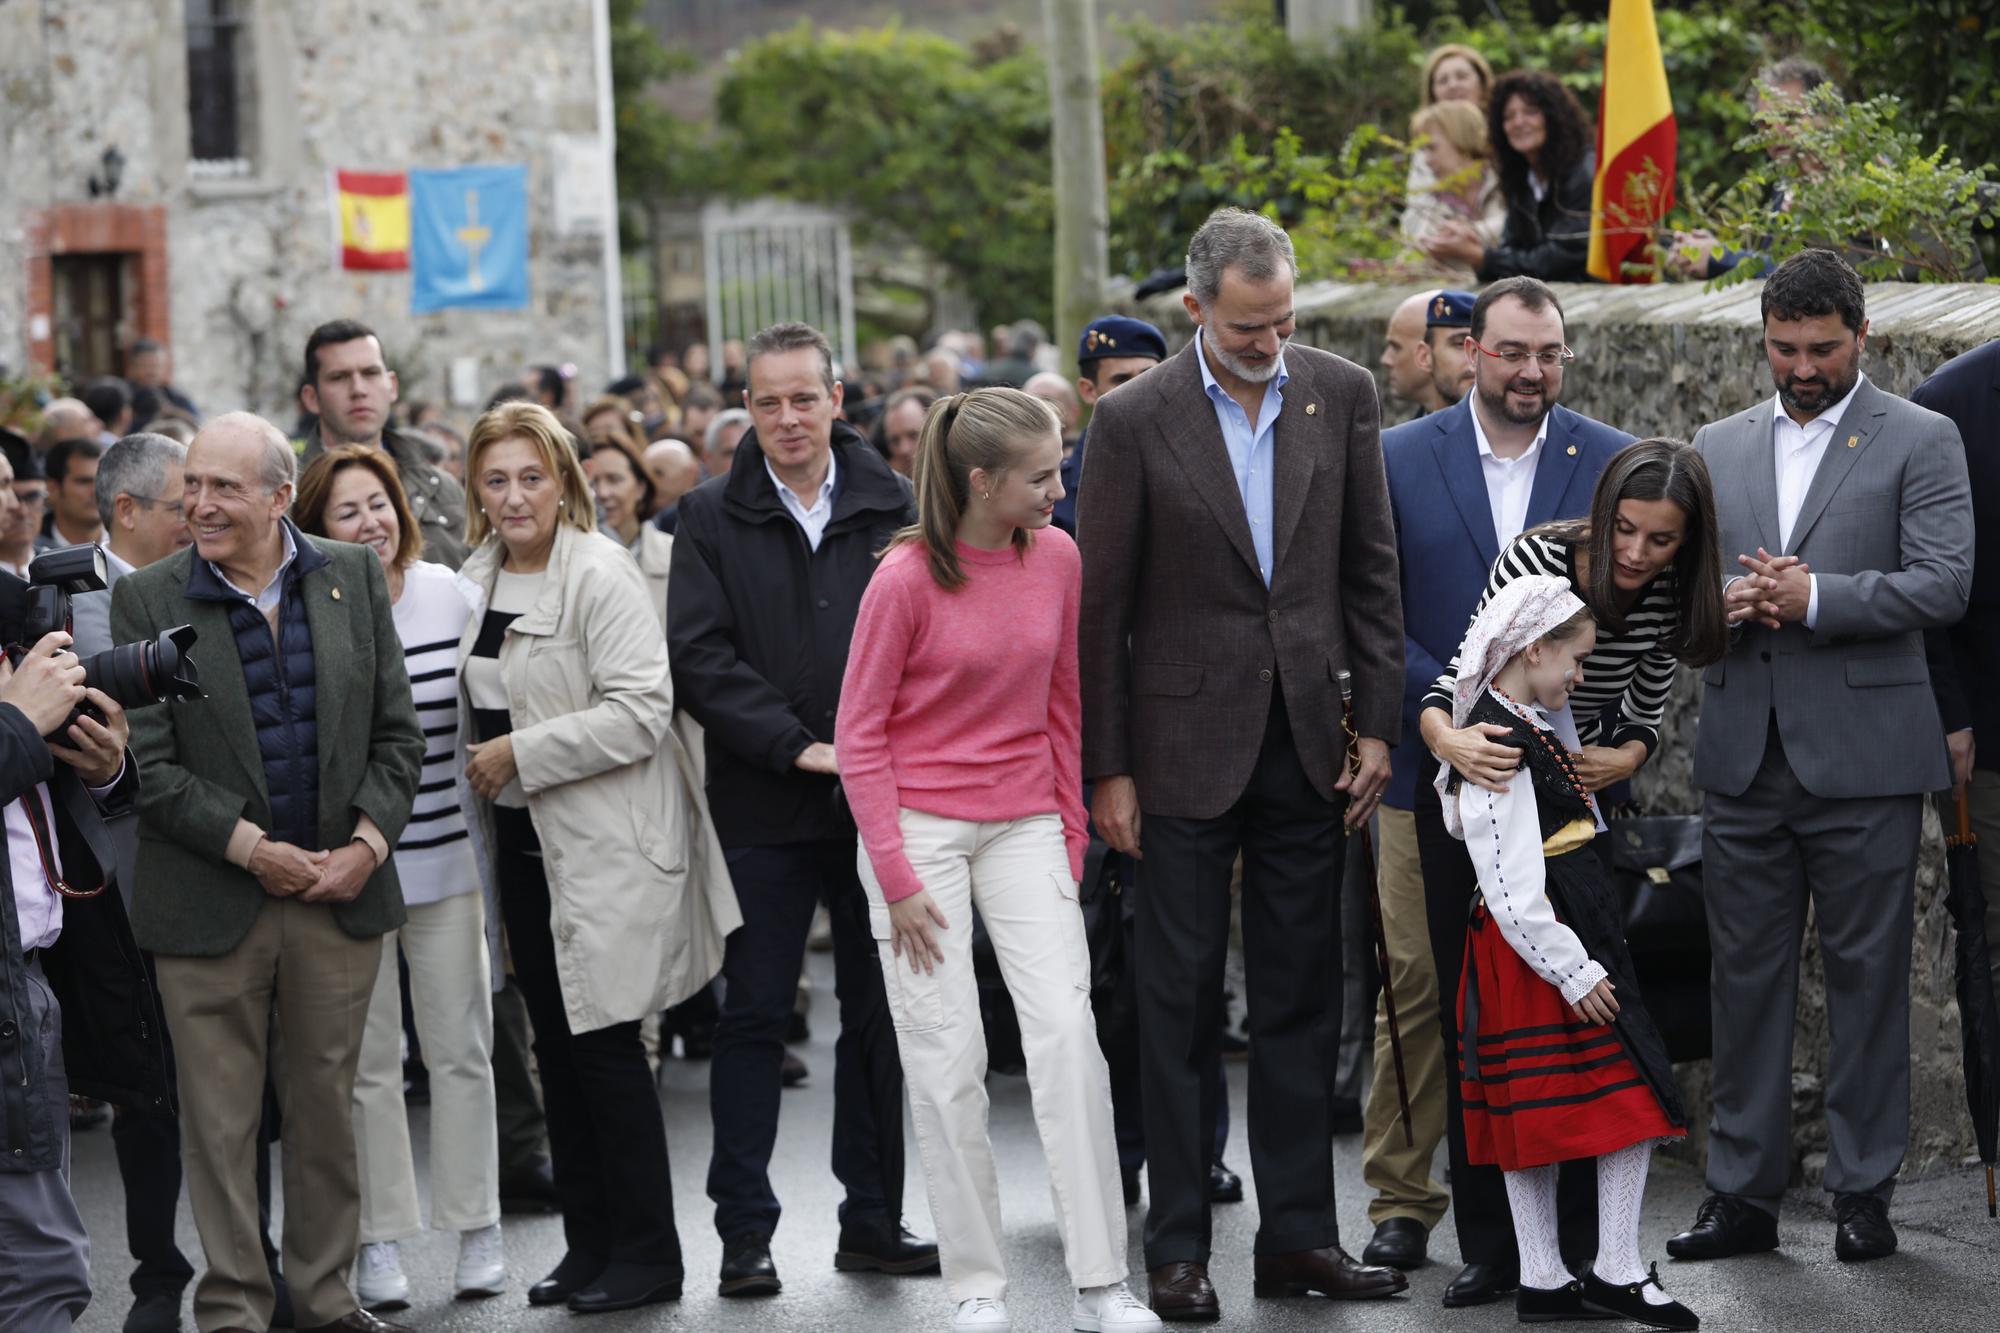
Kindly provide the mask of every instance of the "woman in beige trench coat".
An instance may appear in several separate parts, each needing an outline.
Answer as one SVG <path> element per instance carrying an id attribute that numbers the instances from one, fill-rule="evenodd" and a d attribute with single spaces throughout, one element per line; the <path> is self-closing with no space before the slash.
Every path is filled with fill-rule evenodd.
<path id="1" fill-rule="evenodd" d="M 477 742 L 467 747 L 475 842 L 491 868 L 513 965 L 533 1026 L 568 1254 L 530 1293 L 530 1301 L 590 1313 L 678 1298 L 682 1276 L 662 1117 L 639 1037 L 639 1020 L 704 986 L 720 968 L 724 936 L 741 922 L 699 782 L 675 731 L 667 654 L 644 578 L 627 552 L 597 532 L 590 492 L 572 441 L 550 412 L 514 402 L 482 416 L 467 444 L 468 538 L 477 545 L 459 576 L 475 611 L 460 642 L 461 712 Z"/>

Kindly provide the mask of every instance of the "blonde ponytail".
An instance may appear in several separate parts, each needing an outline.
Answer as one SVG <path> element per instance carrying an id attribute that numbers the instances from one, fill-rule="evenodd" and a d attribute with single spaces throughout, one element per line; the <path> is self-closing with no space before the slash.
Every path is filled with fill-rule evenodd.
<path id="1" fill-rule="evenodd" d="M 924 547 L 932 576 L 943 589 L 955 590 L 967 581 L 957 551 L 957 530 L 969 504 L 970 472 L 982 469 L 995 478 L 1005 474 L 1025 448 L 1061 430 L 1053 408 L 1043 400 L 1013 388 L 994 387 L 943 397 L 931 406 L 917 445 L 914 477 L 918 522 L 898 533 L 888 548 L 916 542 Z M 1016 529 L 1013 540 L 1017 552 L 1025 552 L 1032 539 L 1025 529 Z"/>

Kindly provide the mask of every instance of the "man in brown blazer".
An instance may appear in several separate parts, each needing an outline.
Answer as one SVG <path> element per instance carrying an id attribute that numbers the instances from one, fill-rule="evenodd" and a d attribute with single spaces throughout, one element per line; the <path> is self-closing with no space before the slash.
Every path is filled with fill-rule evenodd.
<path id="1" fill-rule="evenodd" d="M 1291 343 L 1296 265 L 1289 237 L 1262 216 L 1227 208 L 1211 216 L 1189 244 L 1187 305 L 1198 335 L 1157 370 L 1106 396 L 1096 408 L 1077 523 L 1085 570 L 1081 631 L 1085 777 L 1095 780 L 1094 819 L 1109 844 L 1143 860 L 1135 910 L 1143 1095 L 1152 1202 L 1144 1235 L 1153 1309 L 1164 1319 L 1215 1320 L 1221 1311 L 1207 1273 L 1211 1234 L 1206 1188 L 1216 1094 L 1200 1077 L 1218 1042 L 1233 863 L 1241 853 L 1251 1055 L 1251 1152 L 1261 1220 L 1255 1247 L 1256 1294 L 1371 1298 L 1404 1290 L 1400 1272 L 1358 1265 L 1339 1247 L 1332 1175 L 1332 1084 L 1340 1019 L 1339 914 L 1343 832 L 1371 816 L 1389 775 L 1388 751 L 1399 735 L 1402 688 L 1402 626 L 1395 539 L 1378 437 L 1380 412 L 1369 372 L 1330 354 Z M 1338 677 L 1351 673 L 1359 764 L 1348 764 Z"/>

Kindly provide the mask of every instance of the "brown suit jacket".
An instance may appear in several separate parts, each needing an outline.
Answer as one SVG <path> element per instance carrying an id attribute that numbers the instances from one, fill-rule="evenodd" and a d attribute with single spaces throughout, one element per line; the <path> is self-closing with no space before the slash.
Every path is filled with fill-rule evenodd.
<path id="1" fill-rule="evenodd" d="M 1403 637 L 1396 542 L 1379 439 L 1379 406 L 1371 374 L 1332 354 L 1294 344 L 1284 352 L 1289 378 L 1274 435 L 1274 568 L 1268 590 L 1258 573 L 1250 527 L 1192 341 L 1163 365 L 1100 400 L 1093 417 L 1076 522 L 1085 569 L 1080 634 L 1085 776 L 1132 775 L 1145 813 L 1208 819 L 1224 813 L 1246 789 L 1260 750 L 1275 683 L 1281 681 L 1298 752 L 1315 789 L 1331 802 L 1346 761 L 1337 672 L 1352 672 L 1357 731 L 1394 745 L 1399 735 L 1403 680 Z"/>

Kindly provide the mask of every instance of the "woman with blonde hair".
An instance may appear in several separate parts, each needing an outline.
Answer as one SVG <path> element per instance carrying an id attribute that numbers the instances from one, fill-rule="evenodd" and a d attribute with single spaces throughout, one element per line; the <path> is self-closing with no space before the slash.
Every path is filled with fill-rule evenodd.
<path id="1" fill-rule="evenodd" d="M 1404 230 L 1418 249 L 1429 253 L 1433 240 L 1448 221 L 1467 223 L 1486 245 L 1497 243 L 1506 223 L 1506 205 L 1493 164 L 1485 114 L 1474 104 L 1463 100 L 1430 103 L 1412 116 L 1411 132 L 1418 156 L 1427 164 L 1435 183 L 1423 193 L 1410 196 L 1404 216 Z M 1471 286 L 1474 274 L 1470 266 L 1439 262 L 1440 276 L 1459 286 Z"/>
<path id="2" fill-rule="evenodd" d="M 552 1160 L 568 1249 L 561 1263 L 529 1292 L 530 1303 L 592 1313 L 678 1299 L 684 1270 L 674 1218 L 664 1122 L 639 1035 L 641 1019 L 687 998 L 719 971 L 724 936 L 741 922 L 699 782 L 675 731 L 667 650 L 643 575 L 625 549 L 599 532 L 592 495 L 572 440 L 546 408 L 516 401 L 482 416 L 467 443 L 468 538 L 476 547 L 460 574 L 473 611 L 459 643 L 460 703 L 475 740 L 465 747 L 475 843 L 490 862 L 516 975 L 528 1005 L 544 1092 Z"/>
<path id="3" fill-rule="evenodd" d="M 1096 1039 L 1079 883 L 1088 836 L 1083 802 L 1077 632 L 1082 567 L 1073 539 L 1049 525 L 1062 488 L 1060 426 L 1047 403 L 1013 388 L 988 388 L 942 398 L 930 409 L 916 454 L 917 524 L 896 536 L 863 596 L 843 683 L 835 743 L 845 793 L 863 842 L 860 864 L 921 1150 L 955 1330 L 1009 1330 L 997 1181 L 987 1129 L 986 1050 L 972 962 L 972 911 L 982 916 L 1019 1016 L 1035 1115 L 1047 1162 L 1074 1295 L 1073 1326 L 1081 1330 L 1153 1330 L 1161 1323 L 1126 1287 L 1126 1231 L 1106 1062 Z"/>
<path id="4" fill-rule="evenodd" d="M 1421 76 L 1419 114 L 1435 106 L 1463 102 L 1485 115 L 1495 77 L 1487 59 L 1473 47 L 1450 42 L 1433 49 L 1426 57 Z M 1441 178 L 1424 152 L 1413 148 L 1405 191 L 1410 202 L 1404 217 L 1403 231 L 1410 243 L 1421 248 L 1422 233 L 1418 225 L 1427 220 L 1416 202 L 1430 195 Z M 1412 124 L 1413 140 L 1423 133 Z"/>
<path id="5" fill-rule="evenodd" d="M 415 705 L 424 724 L 425 754 L 412 816 L 393 855 L 408 913 L 402 928 L 386 937 L 353 1082 L 353 1117 L 361 1206 L 355 1281 L 359 1302 L 371 1310 L 405 1308 L 411 1291 L 402 1267 L 400 1242 L 422 1232 L 402 1074 L 399 947 L 408 962 L 412 1008 L 431 1083 L 431 1224 L 461 1236 L 454 1291 L 459 1298 L 498 1295 L 507 1280 L 501 1241 L 487 904 L 456 782 L 461 719 L 456 649 L 470 613 L 450 568 L 421 560 L 422 538 L 392 456 L 379 448 L 349 444 L 324 451 L 304 472 L 294 504 L 293 519 L 307 534 L 368 546 L 383 566 Z"/>

